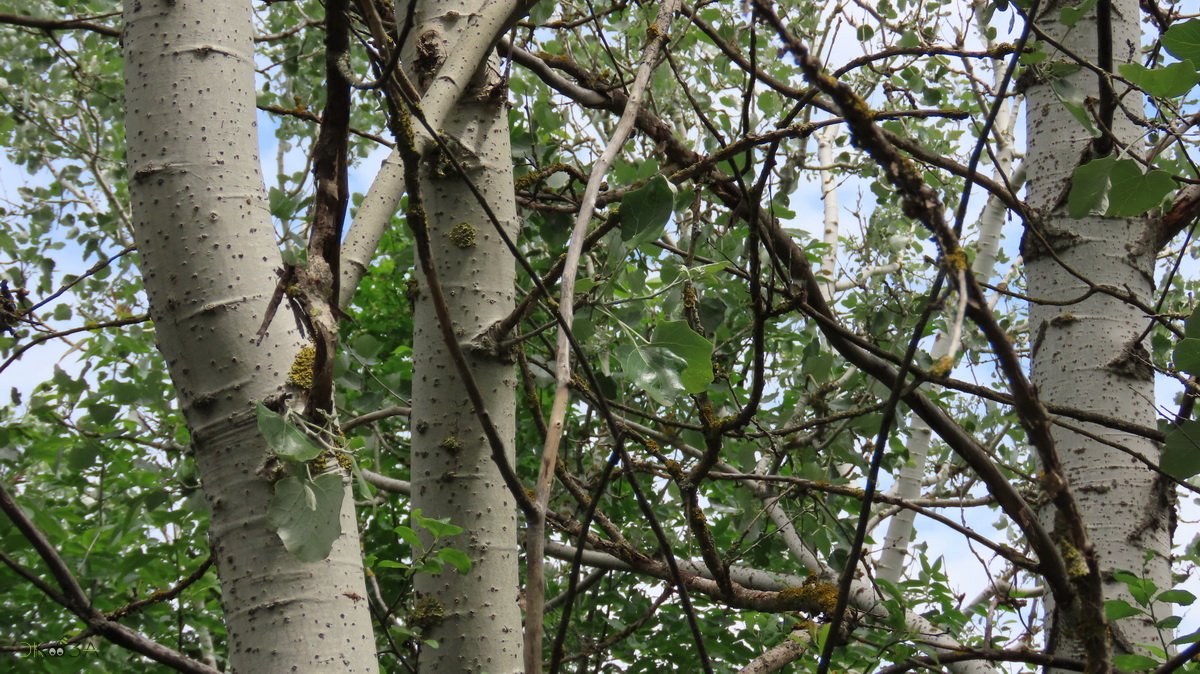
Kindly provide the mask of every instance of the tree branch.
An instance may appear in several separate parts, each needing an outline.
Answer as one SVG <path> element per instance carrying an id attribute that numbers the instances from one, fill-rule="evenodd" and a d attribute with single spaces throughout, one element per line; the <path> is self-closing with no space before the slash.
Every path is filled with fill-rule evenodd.
<path id="1" fill-rule="evenodd" d="M 86 594 L 54 547 L 44 535 L 23 512 L 4 486 L 0 482 L 0 508 L 15 526 L 32 545 L 47 567 L 62 591 L 61 595 L 49 595 L 82 620 L 99 634 L 114 643 L 182 672 L 193 674 L 219 674 L 217 670 L 151 640 L 139 633 L 114 621 L 93 607 Z"/>

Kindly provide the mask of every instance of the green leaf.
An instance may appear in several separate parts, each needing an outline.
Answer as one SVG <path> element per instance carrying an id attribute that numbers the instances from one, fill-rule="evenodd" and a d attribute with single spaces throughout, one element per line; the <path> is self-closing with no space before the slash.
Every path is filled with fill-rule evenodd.
<path id="1" fill-rule="evenodd" d="M 651 346 L 664 348 L 685 361 L 687 365 L 679 375 L 683 386 L 688 393 L 702 393 L 713 380 L 712 362 L 713 346 L 707 339 L 695 332 L 683 321 L 671 321 L 660 324 L 656 329 L 651 340 Z"/>
<path id="2" fill-rule="evenodd" d="M 416 574 L 440 575 L 444 570 L 444 564 L 435 559 L 424 558 L 414 561 L 412 572 Z"/>
<path id="3" fill-rule="evenodd" d="M 1176 629 L 1182 621 L 1182 616 L 1167 616 L 1156 623 L 1157 627 L 1164 630 L 1170 630 L 1172 631 Z"/>
<path id="4" fill-rule="evenodd" d="M 120 408 L 114 405 L 99 403 L 88 405 L 88 411 L 92 421 L 101 425 L 110 423 L 116 416 Z"/>
<path id="5" fill-rule="evenodd" d="M 1131 159 L 1117 161 L 1110 176 L 1111 188 L 1109 196 L 1109 205 L 1105 215 L 1112 217 L 1129 217 L 1141 215 L 1158 206 L 1176 188 L 1176 184 L 1169 173 L 1159 170 L 1152 170 L 1144 174 L 1140 165 Z"/>
<path id="6" fill-rule="evenodd" d="M 404 542 L 414 549 L 421 549 L 421 544 L 420 537 L 412 528 L 402 525 L 398 525 L 392 529 Z"/>
<path id="7" fill-rule="evenodd" d="M 1097 0 L 1085 0 L 1077 6 L 1071 7 L 1065 7 L 1060 10 L 1060 22 L 1068 27 L 1073 26 L 1089 11 L 1095 6 Z"/>
<path id="8" fill-rule="evenodd" d="M 1200 19 L 1192 19 L 1172 26 L 1162 35 L 1161 43 L 1168 52 L 1180 60 L 1190 60 L 1194 62 L 1200 62 Z"/>
<path id="9" fill-rule="evenodd" d="M 283 190 L 277 187 L 273 187 L 268 190 L 268 204 L 271 215 L 276 219 L 284 221 L 291 219 L 295 214 L 297 207 L 296 200 Z"/>
<path id="10" fill-rule="evenodd" d="M 1151 599 L 1157 592 L 1157 587 L 1150 579 L 1139 577 L 1129 572 L 1117 570 L 1113 572 L 1114 579 L 1125 584 L 1133 598 L 1142 606 L 1149 606 Z"/>
<path id="11" fill-rule="evenodd" d="M 634 345 L 622 361 L 624 373 L 632 383 L 650 396 L 656 403 L 666 406 L 673 404 L 677 395 L 686 390 L 678 374 L 687 367 L 687 361 L 664 349 L 651 347 L 644 345 Z"/>
<path id="12" fill-rule="evenodd" d="M 99 443 L 91 439 L 85 439 L 71 449 L 67 456 L 67 468 L 73 473 L 79 473 L 91 467 L 95 462 L 101 451 L 102 447 Z"/>
<path id="13" fill-rule="evenodd" d="M 1196 601 L 1195 595 L 1188 591 L 1184 590 L 1168 590 L 1161 593 L 1158 597 L 1159 601 L 1185 606 L 1189 606 Z"/>
<path id="14" fill-rule="evenodd" d="M 1106 617 L 1110 620 L 1116 620 L 1136 615 L 1141 615 L 1145 611 L 1131 605 L 1126 601 L 1118 599 L 1104 601 Z"/>
<path id="15" fill-rule="evenodd" d="M 1200 374 L 1200 338 L 1186 338 L 1181 340 L 1175 347 L 1173 355 L 1173 361 L 1176 368 L 1184 371 L 1190 374 Z"/>
<path id="16" fill-rule="evenodd" d="M 1073 174 L 1068 200 L 1068 214 L 1073 218 L 1081 218 L 1092 212 L 1102 212 L 1109 206 L 1110 176 L 1116 161 L 1113 155 L 1099 159 L 1093 160 L 1076 168 Z"/>
<path id="17" fill-rule="evenodd" d="M 1187 421 L 1172 429 L 1167 433 L 1160 461 L 1160 468 L 1169 475 L 1181 480 L 1187 479 L 1200 473 L 1200 421 Z"/>
<path id="18" fill-rule="evenodd" d="M 1151 95 L 1162 98 L 1171 98 L 1184 95 L 1200 81 L 1200 77 L 1192 60 L 1188 59 L 1159 68 L 1149 69 L 1137 63 L 1122 64 L 1118 67 L 1121 75 Z"/>
<path id="19" fill-rule="evenodd" d="M 1158 668 L 1159 662 L 1147 656 L 1135 654 L 1119 654 L 1113 656 L 1113 664 L 1123 670 L 1134 671 L 1146 671 Z"/>
<path id="20" fill-rule="evenodd" d="M 1049 82 L 1052 91 L 1059 100 L 1084 128 L 1094 137 L 1099 137 L 1101 134 L 1092 121 L 1085 107 L 1085 95 L 1067 79 L 1063 77 L 1053 77 Z"/>
<path id="21" fill-rule="evenodd" d="M 623 359 L 624 371 L 629 380 L 644 391 L 658 404 L 671 405 L 680 393 L 698 393 L 704 391 L 713 380 L 712 363 L 713 345 L 707 339 L 696 333 L 683 321 L 669 321 L 658 325 L 649 344 L 634 344 Z"/>
<path id="22" fill-rule="evenodd" d="M 392 560 L 381 560 L 374 565 L 377 568 L 399 569 L 408 568 L 408 565 Z"/>
<path id="23" fill-rule="evenodd" d="M 115 382 L 113 385 L 113 400 L 119 404 L 130 404 L 142 400 L 143 396 L 143 391 L 141 386 L 135 383 L 127 382 Z"/>
<path id="24" fill-rule="evenodd" d="M 645 185 L 625 195 L 621 200 L 620 213 L 621 238 L 629 243 L 631 248 L 657 240 L 662 234 L 673 211 L 675 188 L 666 178 L 659 174 L 650 179 Z"/>
<path id="25" fill-rule="evenodd" d="M 536 2 L 530 7 L 529 18 L 534 24 L 540 24 L 550 19 L 550 18 L 558 4 L 551 2 Z"/>
<path id="26" fill-rule="evenodd" d="M 436 557 L 441 561 L 451 565 L 461 574 L 465 574 L 470 571 L 472 564 L 470 559 L 463 551 L 453 548 L 443 548 L 437 552 Z"/>
<path id="27" fill-rule="evenodd" d="M 287 550 L 303 562 L 319 561 L 328 557 L 334 542 L 341 534 L 340 513 L 345 491 L 340 473 L 321 474 L 311 481 L 289 476 L 277 482 L 269 506 L 267 521 L 269 526 L 276 531 Z"/>
<path id="28" fill-rule="evenodd" d="M 356 354 L 369 364 L 373 364 L 376 359 L 387 345 L 385 342 L 370 334 L 365 333 L 359 335 L 354 338 L 351 345 Z"/>
<path id="29" fill-rule="evenodd" d="M 273 453 L 281 458 L 297 462 L 304 462 L 316 458 L 322 450 L 314 444 L 308 436 L 299 429 L 290 424 L 280 415 L 269 409 L 259 402 L 256 407 L 258 428 L 265 438 Z"/>
<path id="30" fill-rule="evenodd" d="M 1185 337 L 1192 338 L 1200 339 L 1200 306 L 1198 306 L 1191 314 L 1185 323 Z"/>
<path id="31" fill-rule="evenodd" d="M 436 539 L 440 539 L 457 535 L 465 530 L 461 527 L 450 523 L 448 519 L 441 519 L 427 518 L 422 516 L 419 511 L 414 511 L 413 516 L 413 521 L 417 526 L 426 530 Z"/>

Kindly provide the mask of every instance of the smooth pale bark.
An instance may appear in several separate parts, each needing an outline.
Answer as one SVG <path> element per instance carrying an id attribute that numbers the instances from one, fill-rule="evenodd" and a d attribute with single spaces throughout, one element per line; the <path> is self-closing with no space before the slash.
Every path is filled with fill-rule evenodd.
<path id="1" fill-rule="evenodd" d="M 392 221 L 404 190 L 403 177 L 403 166 L 397 153 L 392 152 L 385 159 L 357 211 L 341 249 L 339 294 L 338 305 L 344 308 L 349 306 L 387 227 Z"/>
<path id="2" fill-rule="evenodd" d="M 446 117 L 454 111 L 455 105 L 469 86 L 479 64 L 487 60 L 502 32 L 518 17 L 523 16 L 534 0 L 495 0 L 487 3 L 471 3 L 477 11 L 469 16 L 458 17 L 458 27 L 448 33 L 453 48 L 447 49 L 437 75 L 422 94 L 421 110 L 431 128 L 442 129 Z M 405 189 L 403 168 L 400 153 L 396 148 L 384 161 L 355 215 L 342 249 L 339 306 L 348 306 L 383 234 L 396 212 Z M 418 150 L 423 151 L 433 142 L 422 126 L 414 123 Z M 402 0 L 396 2 L 398 25 L 405 25 L 409 3 Z M 412 43 L 420 33 L 410 32 L 407 48 L 411 57 Z"/>
<path id="3" fill-rule="evenodd" d="M 1027 91 L 1029 201 L 1043 216 L 1041 236 L 1028 227 L 1023 244 L 1028 294 L 1034 298 L 1063 302 L 1084 296 L 1088 285 L 1067 270 L 1064 264 L 1093 283 L 1108 286 L 1150 304 L 1153 291 L 1154 241 L 1145 219 L 1092 216 L 1071 220 L 1062 199 L 1073 171 L 1093 139 L 1053 94 L 1048 81 L 1037 81 Z M 1098 293 L 1066 305 L 1029 304 L 1033 378 L 1043 401 L 1095 412 L 1149 427 L 1155 423 L 1153 375 L 1144 343 L 1135 342 L 1149 321 L 1141 310 L 1109 295 Z M 1057 451 L 1099 557 L 1107 598 L 1134 602 L 1123 585 L 1110 579 L 1111 570 L 1126 570 L 1152 580 L 1159 588 L 1169 588 L 1169 493 L 1156 482 L 1154 474 L 1122 452 L 1060 428 L 1054 428 Z M 1038 24 L 1067 48 L 1092 63 L 1097 63 L 1097 30 L 1093 13 L 1069 29 L 1057 22 L 1062 2 L 1045 6 Z M 1136 0 L 1117 0 L 1112 3 L 1112 50 L 1117 64 L 1135 60 L 1140 51 L 1139 9 Z M 1159 633 L 1148 618 L 1134 617 L 1114 622 L 1114 651 L 1119 653 L 1142 644 L 1161 644 Z M 1157 462 L 1159 449 L 1151 441 L 1095 425 L 1080 423 L 1090 431 Z M 1069 617 L 1060 616 L 1050 631 L 1054 656 L 1082 657 Z M 1090 100 L 1099 99 L 1097 75 L 1086 69 L 1070 77 L 1070 82 Z M 1118 109 L 1113 127 L 1119 142 L 1138 142 L 1139 132 Z M 1141 97 L 1133 93 L 1124 97 L 1124 105 L 1138 111 Z M 1070 62 L 1069 58 L 1044 45 L 1051 62 Z M 1054 512 L 1043 513 L 1047 527 L 1054 525 Z M 1161 605 L 1156 612 L 1160 619 L 1169 614 Z"/>
<path id="4" fill-rule="evenodd" d="M 515 504 L 491 456 L 491 450 L 445 344 L 424 278 L 419 278 L 414 309 L 411 505 L 430 517 L 447 518 L 467 531 L 447 543 L 469 554 L 473 566 L 465 576 L 449 570 L 439 575 L 419 574 L 414 581 L 418 601 L 442 614 L 423 631 L 440 645 L 420 651 L 419 672 L 465 672 L 516 673 L 522 671 L 522 632 L 518 593 L 518 549 Z M 420 187 L 425 204 L 435 268 L 459 338 L 487 407 L 507 445 L 510 463 L 514 462 L 516 380 L 513 364 L 479 348 L 477 338 L 514 309 L 514 260 L 463 179 L 433 151 L 422 162 Z M 499 75 L 494 59 L 452 107 L 440 99 L 432 83 L 421 106 L 448 110 L 440 129 L 460 150 L 456 154 L 510 236 L 515 237 L 517 227 L 507 115 Z M 451 1 L 417 2 L 412 36 L 405 48 L 405 64 L 429 63 L 450 56 L 449 51 L 464 35 L 486 33 L 473 24 L 484 4 L 477 0 Z M 429 70 L 409 72 L 418 86 L 431 83 Z M 414 42 L 419 44 L 423 59 L 413 58 Z M 398 8 L 398 21 L 405 21 L 405 7 Z"/>
<path id="5" fill-rule="evenodd" d="M 304 564 L 288 553 L 265 521 L 272 486 L 256 473 L 269 452 L 255 422 L 254 403 L 280 392 L 301 341 L 289 316 L 280 315 L 260 347 L 254 337 L 276 282 L 274 269 L 281 264 L 273 228 L 264 199 L 257 144 L 251 5 L 243 0 L 172 1 L 142 0 L 126 3 L 124 43 L 130 192 L 141 265 L 158 339 L 190 427 L 199 470 L 212 512 L 210 539 L 218 565 L 228 634 L 229 666 L 234 671 L 262 673 L 301 671 L 374 672 L 377 667 L 352 498 L 343 500 L 342 534 L 327 560 Z"/>
<path id="6" fill-rule="evenodd" d="M 839 205 L 836 192 L 837 182 L 833 170 L 823 170 L 821 174 L 821 190 L 823 205 L 823 241 L 828 247 L 821 260 L 820 271 L 829 279 L 825 291 L 826 299 L 831 301 L 837 273 L 837 258 L 840 228 L 839 223 Z M 832 167 L 834 158 L 833 145 L 835 138 L 835 127 L 824 127 L 815 134 L 818 151 L 818 164 L 823 167 Z"/>

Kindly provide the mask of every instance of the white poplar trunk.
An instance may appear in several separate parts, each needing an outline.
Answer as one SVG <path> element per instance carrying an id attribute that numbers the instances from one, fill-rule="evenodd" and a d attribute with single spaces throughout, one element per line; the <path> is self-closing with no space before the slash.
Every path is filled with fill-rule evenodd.
<path id="1" fill-rule="evenodd" d="M 518 554 L 516 510 L 443 339 L 425 280 L 420 278 L 414 313 L 411 505 L 430 517 L 447 518 L 468 531 L 449 542 L 470 556 L 473 568 L 463 577 L 449 569 L 441 575 L 418 574 L 414 582 L 419 601 L 440 608 L 442 615 L 423 632 L 440 646 L 421 650 L 418 670 L 423 673 L 464 672 L 517 673 L 522 671 L 522 625 L 518 597 Z M 514 309 L 514 260 L 469 188 L 450 165 L 437 162 L 435 158 L 422 162 L 421 190 L 425 202 L 435 267 L 455 324 L 453 329 L 468 357 L 477 384 L 507 446 L 510 463 L 515 463 L 515 376 L 513 364 L 480 350 L 474 340 Z M 456 104 L 430 98 L 438 95 L 432 86 L 425 94 L 423 109 L 449 109 L 439 130 L 468 150 L 455 153 L 511 237 L 516 237 L 517 227 L 507 113 L 502 92 L 489 93 L 488 85 L 501 85 L 494 55 Z M 404 61 L 411 65 L 414 42 L 426 53 L 445 55 L 465 35 L 482 32 L 473 23 L 484 4 L 476 0 L 452 1 L 419 1 Z M 398 22 L 405 21 L 405 9 L 399 8 Z M 411 72 L 414 82 L 420 82 L 420 73 Z"/>
<path id="2" fill-rule="evenodd" d="M 269 452 L 255 422 L 254 403 L 280 391 L 301 341 L 289 327 L 294 323 L 283 309 L 260 347 L 254 337 L 276 283 L 274 270 L 281 262 L 264 197 L 257 144 L 251 6 L 246 0 L 141 0 L 124 4 L 124 42 L 130 194 L 141 265 L 160 348 L 166 359 L 191 431 L 201 479 L 212 510 L 210 538 L 220 575 L 231 671 L 263 673 L 302 671 L 375 672 L 377 667 L 352 498 L 346 497 L 341 515 L 343 532 L 326 561 L 304 564 L 288 553 L 265 521 L 272 486 L 256 473 Z"/>
<path id="3" fill-rule="evenodd" d="M 833 163 L 833 145 L 836 127 L 829 126 L 819 130 L 815 135 L 818 151 L 818 164 L 825 169 L 821 171 L 821 188 L 824 222 L 823 241 L 828 247 L 821 261 L 820 272 L 829 279 L 824 290 L 827 301 L 833 301 L 837 271 L 837 260 L 839 237 L 839 207 L 836 189 L 837 185 L 835 175 L 831 168 Z"/>
<path id="4" fill-rule="evenodd" d="M 1145 219 L 1092 216 L 1070 219 L 1063 199 L 1072 174 L 1092 139 L 1052 92 L 1049 81 L 1036 81 L 1027 91 L 1029 201 L 1042 215 L 1044 242 L 1027 226 L 1023 248 L 1029 296 L 1058 302 L 1083 297 L 1088 286 L 1065 268 L 1064 263 L 1093 283 L 1109 286 L 1149 304 L 1153 294 L 1154 244 Z M 1148 319 L 1139 308 L 1098 292 L 1081 301 L 1059 306 L 1031 302 L 1032 379 L 1044 401 L 1095 412 L 1144 426 L 1155 425 L 1153 374 L 1144 344 L 1133 341 L 1144 331 Z M 1054 431 L 1057 452 L 1097 551 L 1107 599 L 1120 598 L 1135 604 L 1123 585 L 1110 579 L 1112 570 L 1126 570 L 1152 580 L 1160 588 L 1170 587 L 1169 501 L 1155 483 L 1155 476 L 1133 458 L 1113 448 L 1057 427 Z M 1054 2 L 1043 8 L 1038 24 L 1067 48 L 1092 63 L 1097 63 L 1097 31 L 1093 13 L 1069 29 L 1057 22 L 1063 3 Z M 1140 49 L 1139 9 L 1136 0 L 1113 0 L 1112 10 L 1114 66 L 1137 59 Z M 1114 624 L 1114 653 L 1136 649 L 1136 644 L 1160 644 L 1158 631 L 1148 619 L 1133 617 Z M 1149 440 L 1094 425 L 1080 423 L 1090 431 L 1157 462 L 1159 449 Z M 1068 620 L 1059 618 L 1050 631 L 1054 655 L 1082 657 Z M 1069 79 L 1092 102 L 1099 98 L 1096 74 L 1084 69 Z M 1118 109 L 1113 130 L 1119 142 L 1137 144 L 1138 131 Z M 1132 93 L 1124 98 L 1124 105 L 1139 111 L 1141 96 Z M 1068 58 L 1046 45 L 1051 62 L 1069 62 Z M 1054 526 L 1052 507 L 1043 516 L 1047 528 Z"/>

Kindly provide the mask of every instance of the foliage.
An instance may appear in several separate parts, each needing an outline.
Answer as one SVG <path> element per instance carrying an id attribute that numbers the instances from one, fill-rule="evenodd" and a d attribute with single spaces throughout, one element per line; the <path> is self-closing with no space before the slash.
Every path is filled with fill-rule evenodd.
<path id="1" fill-rule="evenodd" d="M 713 549 L 727 566 L 779 573 L 773 585 L 822 576 L 801 558 L 813 558 L 834 581 L 847 565 L 888 386 L 837 349 L 819 321 L 799 310 L 815 290 L 797 286 L 783 250 L 751 233 L 758 217 L 780 221 L 806 262 L 820 267 L 840 334 L 895 367 L 916 331 L 923 341 L 914 366 L 924 393 L 962 429 L 985 445 L 1002 478 L 1033 495 L 1039 470 L 996 367 L 996 346 L 979 330 L 967 329 L 955 368 L 935 371 L 930 338 L 957 322 L 952 310 L 921 319 L 941 260 L 881 168 L 843 130 L 825 97 L 810 98 L 800 69 L 769 25 L 752 22 L 740 2 L 689 6 L 671 27 L 670 57 L 656 69 L 642 125 L 609 174 L 594 228 L 608 227 L 585 252 L 572 331 L 595 378 L 577 368 L 550 522 L 552 542 L 570 545 L 600 485 L 594 545 L 636 572 L 589 569 L 564 636 L 568 662 L 582 671 L 697 671 L 696 646 L 663 560 L 701 561 Z M 27 184 L 6 193 L 0 220 L 0 276 L 12 297 L 0 312 L 0 354 L 5 370 L 37 361 L 46 375 L 34 385 L 25 373 L 0 411 L 0 481 L 55 547 L 101 611 L 113 612 L 179 583 L 206 560 L 208 515 L 176 397 L 160 355 L 137 270 L 126 191 L 118 2 L 0 2 L 1 12 L 42 17 L 89 16 L 97 30 L 1 26 L 0 138 L 12 166 L 28 171 Z M 872 107 L 883 131 L 919 160 L 919 172 L 950 213 L 965 197 L 967 155 L 997 93 L 988 76 L 1016 57 L 997 32 L 1023 20 L 1009 3 L 977 3 L 978 25 L 965 3 L 889 1 L 831 11 L 822 3 L 789 0 L 776 4 L 791 31 Z M 512 43 L 528 56 L 505 61 L 520 220 L 519 252 L 538 276 L 553 282 L 588 171 L 615 124 L 618 101 L 658 7 L 621 1 L 580 5 L 540 2 L 513 31 Z M 298 559 L 320 559 L 340 532 L 343 475 L 312 468 L 329 451 L 378 475 L 407 480 L 408 421 L 401 411 L 412 392 L 412 312 L 405 290 L 415 278 L 412 242 L 397 215 L 346 313 L 336 371 L 338 416 L 349 429 L 343 446 L 260 404 L 259 426 L 280 464 L 270 522 Z M 834 671 L 869 671 L 926 654 L 914 615 L 966 646 L 1016 650 L 1034 639 L 1046 614 L 1035 576 L 957 538 L 950 549 L 920 528 L 906 575 L 885 587 L 879 612 L 854 614 Z M 1119 76 L 1148 95 L 1147 134 L 1163 148 L 1148 161 L 1122 150 L 1080 164 L 1063 199 L 1072 217 L 1158 217 L 1183 201 L 1179 187 L 1195 183 L 1191 126 L 1177 124 L 1195 111 L 1200 20 L 1192 18 L 1151 37 L 1142 64 L 1122 65 Z M 323 109 L 320 2 L 301 0 L 258 4 L 258 101 L 276 168 L 266 190 L 282 251 L 302 249 L 311 194 L 306 155 L 316 135 L 310 112 Z M 405 672 L 425 647 L 421 626 L 439 614 L 411 592 L 415 573 L 469 573 L 468 554 L 445 543 L 471 522 L 443 522 L 409 511 L 405 493 L 356 491 L 382 667 Z M 80 638 L 99 647 L 86 662 L 88 671 L 153 670 L 146 661 L 96 637 L 13 568 L 44 576 L 42 561 L 27 539 L 12 527 L 1 529 L 0 646 L 19 653 L 25 644 Z M 718 671 L 734 671 L 799 633 L 812 642 L 787 671 L 814 672 L 829 613 L 735 601 L 719 592 L 692 592 L 701 637 Z M 509 339 L 523 396 L 517 419 L 517 474 L 530 486 L 537 473 L 553 389 L 555 301 L 532 302 Z M 1200 374 L 1200 321 L 1192 306 L 1196 276 L 1169 271 L 1177 259 L 1194 272 L 1195 248 L 1180 237 L 1159 265 L 1163 286 L 1149 328 L 1150 362 L 1162 378 L 1178 380 L 1189 402 Z M 197 659 L 223 662 L 225 636 L 216 573 L 210 569 L 169 601 L 154 601 L 121 617 L 124 624 Z M 995 544 L 1028 556 L 1030 548 L 962 457 L 935 441 L 922 498 Z M 994 298 L 998 323 L 1026 364 L 1032 347 L 1015 242 L 999 249 Z M 1106 603 L 1108 619 L 1148 616 L 1168 635 L 1180 622 L 1158 611 L 1195 600 L 1186 589 L 1154 586 L 1133 569 L 1115 576 L 1138 600 Z M 1183 481 L 1200 474 L 1200 425 L 1189 413 L 1164 421 L 1162 470 Z M 1041 64 L 1037 46 L 1020 56 L 1022 77 L 1048 79 L 1061 102 L 1099 136 L 1088 98 L 1071 82 L 1079 67 Z M 853 224 L 823 241 L 817 204 L 821 175 L 832 175 Z M 389 110 L 375 90 L 356 91 L 352 127 L 387 138 Z M 547 574 L 547 659 L 571 576 L 569 559 L 555 559 Z M 612 405 L 631 458 L 605 483 L 617 447 L 598 409 L 601 395 Z M 527 67 L 532 59 L 603 101 L 587 109 Z M 888 435 L 881 470 L 893 477 L 907 461 L 908 426 Z M 963 577 L 981 577 L 983 565 L 1011 585 L 965 602 Z M 1161 643 L 1114 661 L 1129 672 L 1156 668 L 1169 654 Z M 355 134 L 351 150 L 365 175 L 382 146 Z M 818 162 L 813 134 L 834 124 L 832 165 Z M 1200 548 L 1191 543 L 1175 560 L 1182 573 L 1200 563 Z M 355 46 L 354 68 L 368 74 L 370 43 Z M 833 46 L 853 34 L 861 50 L 848 57 Z M 532 278 L 520 275 L 517 301 L 536 292 Z M 980 232 L 968 224 L 964 247 L 975 256 Z M 77 663 L 46 659 L 47 671 L 78 671 Z M 647 523 L 648 510 L 668 537 L 668 552 Z M 766 511 L 775 496 L 786 510 L 781 520 Z M 756 405 L 748 423 L 734 423 L 746 404 Z M 875 502 L 875 525 L 893 511 Z M 392 408 L 397 412 L 356 424 L 365 415 Z M 640 508 L 633 484 L 649 497 Z"/>

